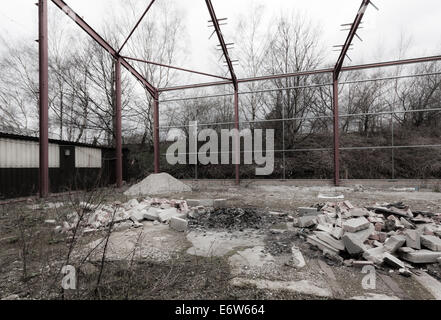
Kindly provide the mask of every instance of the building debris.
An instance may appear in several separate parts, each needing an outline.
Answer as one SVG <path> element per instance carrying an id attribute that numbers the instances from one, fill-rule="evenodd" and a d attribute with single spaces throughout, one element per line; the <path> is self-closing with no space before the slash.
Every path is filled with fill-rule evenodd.
<path id="1" fill-rule="evenodd" d="M 179 232 L 183 232 L 187 231 L 188 225 L 188 220 L 178 217 L 175 216 L 170 219 L 170 228 L 174 230 Z"/>
<path id="2" fill-rule="evenodd" d="M 441 238 L 440 213 L 414 212 L 401 202 L 392 204 L 376 204 L 371 207 L 361 208 L 355 206 L 348 201 L 341 202 L 330 202 L 311 208 L 297 208 L 301 216 L 294 221 L 294 227 L 307 228 L 312 234 L 306 237 L 308 243 L 321 250 L 331 252 L 345 259 L 350 256 L 356 259 L 362 257 L 365 261 L 346 260 L 348 265 L 363 265 L 367 264 L 384 265 L 399 270 L 401 275 L 408 276 L 410 266 L 406 262 L 414 264 L 429 264 L 438 263 L 441 258 Z"/>

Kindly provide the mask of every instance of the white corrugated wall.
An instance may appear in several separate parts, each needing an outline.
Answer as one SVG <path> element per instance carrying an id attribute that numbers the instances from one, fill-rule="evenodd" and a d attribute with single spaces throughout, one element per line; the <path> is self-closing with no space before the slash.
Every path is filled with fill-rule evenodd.
<path id="1" fill-rule="evenodd" d="M 75 150 L 75 167 L 78 168 L 101 168 L 102 166 L 102 153 L 101 149 L 90 148 L 84 147 L 76 147 Z"/>
<path id="2" fill-rule="evenodd" d="M 39 168 L 39 142 L 0 138 L 0 168 Z M 49 144 L 49 168 L 60 168 L 60 159 L 59 146 L 54 144 Z"/>

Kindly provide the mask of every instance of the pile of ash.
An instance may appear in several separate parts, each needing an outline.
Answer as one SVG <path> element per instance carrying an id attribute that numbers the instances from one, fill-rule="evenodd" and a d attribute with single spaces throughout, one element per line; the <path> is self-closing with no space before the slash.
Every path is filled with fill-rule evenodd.
<path id="1" fill-rule="evenodd" d="M 201 227 L 209 229 L 224 229 L 234 231 L 232 230 L 259 229 L 265 229 L 284 221 L 283 217 L 268 214 L 265 210 L 262 210 L 250 208 L 223 208 L 219 209 L 213 209 L 207 212 L 207 213 L 189 221 L 189 225 L 194 228 Z"/>

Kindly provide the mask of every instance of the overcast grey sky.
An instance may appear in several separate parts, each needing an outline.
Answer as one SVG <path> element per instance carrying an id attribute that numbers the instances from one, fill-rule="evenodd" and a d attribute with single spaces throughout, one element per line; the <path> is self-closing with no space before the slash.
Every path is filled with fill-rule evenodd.
<path id="1" fill-rule="evenodd" d="M 364 29 L 358 32 L 365 42 L 355 41 L 355 49 L 349 53 L 354 63 L 363 63 L 379 60 L 399 59 L 397 49 L 402 34 L 413 41 L 405 57 L 440 54 L 441 48 L 440 20 L 441 16 L 441 0 L 375 0 L 374 3 L 380 8 L 379 12 L 370 6 L 364 19 Z M 308 15 L 313 22 L 320 24 L 323 36 L 322 43 L 329 53 L 327 63 L 334 63 L 339 53 L 332 51 L 332 44 L 342 44 L 348 32 L 341 32 L 340 24 L 352 22 L 362 0 L 255 0 L 266 5 L 266 13 L 268 17 L 292 10 L 300 10 L 303 14 Z M 203 71 L 213 71 L 208 53 L 210 48 L 216 45 L 216 38 L 208 39 L 211 32 L 206 25 L 209 18 L 204 0 L 173 0 L 182 10 L 186 31 L 191 37 L 188 47 L 189 58 L 186 62 L 185 67 L 197 69 Z M 34 41 L 37 37 L 37 8 L 35 4 L 36 0 L 14 0 L 12 1 L 3 1 L 0 10 L 0 31 L 8 37 L 13 38 L 21 37 L 27 41 Z M 109 11 L 109 3 L 114 3 L 119 0 L 65 0 L 69 5 L 94 27 L 99 31 L 103 12 Z M 247 14 L 249 5 L 254 0 L 213 0 L 213 4 L 217 12 L 218 18 L 228 17 L 230 22 L 224 31 L 226 36 L 234 32 L 233 25 L 240 14 Z M 139 0 L 147 5 L 150 0 Z"/>

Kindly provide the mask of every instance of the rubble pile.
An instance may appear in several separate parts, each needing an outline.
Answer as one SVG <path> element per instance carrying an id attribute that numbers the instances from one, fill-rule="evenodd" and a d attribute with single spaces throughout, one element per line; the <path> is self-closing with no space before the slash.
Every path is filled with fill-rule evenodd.
<path id="1" fill-rule="evenodd" d="M 143 226 L 140 222 L 145 220 L 156 221 L 164 223 L 168 223 L 172 217 L 184 216 L 186 217 L 190 210 L 185 200 L 173 200 L 145 198 L 140 203 L 137 199 L 133 199 L 123 204 L 119 202 L 96 206 L 86 203 L 81 203 L 80 206 L 82 211 L 79 215 L 77 212 L 71 214 L 67 217 L 67 221 L 63 222 L 63 226 L 56 227 L 56 231 L 70 232 L 79 225 L 85 234 L 107 228 L 112 222 L 114 225 L 113 230 L 119 231 L 135 227 L 139 227 Z"/>
<path id="2" fill-rule="evenodd" d="M 388 204 L 377 204 L 371 207 L 362 208 L 353 206 L 348 200 L 343 202 L 328 203 L 312 208 L 298 208 L 299 216 L 294 222 L 294 226 L 308 231 L 307 242 L 323 251 L 327 255 L 331 255 L 342 260 L 346 259 L 346 264 L 359 265 L 373 264 L 380 265 L 384 264 L 392 268 L 399 269 L 401 274 L 407 274 L 414 264 L 427 264 L 438 263 L 441 256 L 441 213 L 420 212 L 412 211 L 402 203 Z"/>
<path id="3" fill-rule="evenodd" d="M 125 195 L 130 196 L 155 195 L 159 195 L 175 193 L 188 192 L 192 191 L 191 187 L 190 187 L 166 173 L 161 173 L 159 174 L 152 174 L 142 181 L 128 189 L 125 193 Z"/>

